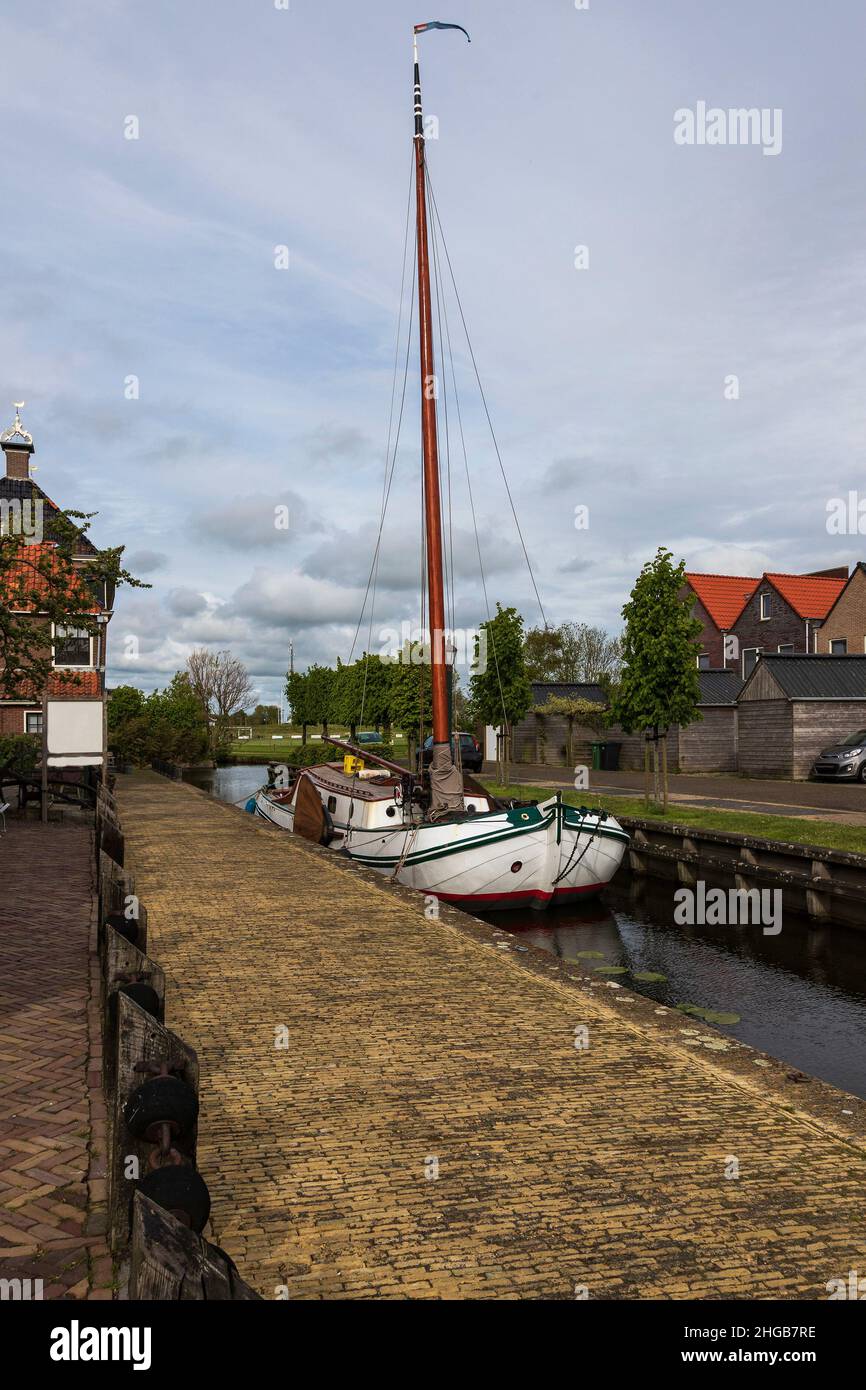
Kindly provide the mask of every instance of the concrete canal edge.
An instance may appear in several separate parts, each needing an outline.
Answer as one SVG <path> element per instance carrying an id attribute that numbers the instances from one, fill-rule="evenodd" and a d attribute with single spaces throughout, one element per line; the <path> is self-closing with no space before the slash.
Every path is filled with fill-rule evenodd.
<path id="1" fill-rule="evenodd" d="M 866 855 L 811 845 L 763 839 L 743 833 L 691 828 L 687 823 L 661 824 L 654 819 L 618 816 L 619 823 L 633 836 L 628 858 L 633 876 L 648 876 L 692 888 L 700 878 L 713 886 L 729 886 L 746 891 L 756 888 L 779 889 L 784 910 L 807 916 L 817 925 L 837 925 L 866 930 Z"/>
<path id="2" fill-rule="evenodd" d="M 215 1233 L 256 1288 L 267 1291 L 289 1257 L 291 1297 L 378 1294 L 372 1284 L 294 1248 L 285 1228 L 295 1222 L 307 1243 L 333 1243 L 306 1209 L 310 1187 L 329 1193 L 334 1164 L 354 1170 L 354 1105 L 334 1107 L 312 1079 L 322 1067 L 328 1088 L 348 1084 L 362 1097 L 384 1077 L 396 1135 L 411 1126 L 420 1106 L 416 1081 L 404 1058 L 394 1081 L 393 1030 L 406 1021 L 402 977 L 414 1009 L 445 1017 L 454 1030 L 448 1046 L 477 1065 L 478 1088 L 485 1090 L 485 1055 L 507 1078 L 515 1039 L 490 1035 L 491 1002 L 506 1021 L 532 995 L 518 1035 L 521 1047 L 544 1049 L 556 1038 L 550 1097 L 536 1086 L 524 1097 L 507 1082 L 507 1100 L 481 1115 L 482 1133 L 517 1124 L 529 1143 L 573 1142 L 575 1154 L 624 1145 L 623 1173 L 636 1162 L 635 1133 L 647 1136 L 661 1164 L 640 1198 L 653 1204 L 691 1141 L 705 1162 L 709 1133 L 716 1148 L 735 1132 L 743 1147 L 772 1154 L 768 1174 L 752 1179 L 753 1214 L 718 1232 L 720 1245 L 776 1235 L 784 1247 L 768 1282 L 755 1273 L 756 1297 L 798 1288 L 791 1263 L 808 1234 L 817 1249 L 832 1217 L 824 1182 L 835 1184 L 832 1250 L 853 1238 L 851 1180 L 866 1178 L 866 1104 L 765 1055 L 728 1033 L 600 979 L 580 962 L 565 962 L 457 909 L 441 904 L 437 921 L 426 921 L 424 898 L 328 851 L 290 837 L 193 787 L 145 773 L 118 778 L 117 795 L 131 863 L 149 905 L 158 956 L 168 980 L 168 1008 L 201 1057 L 206 1098 L 209 1067 L 215 1071 L 217 1109 L 204 1114 L 198 1142 L 208 1147 L 207 1170 L 223 1203 Z M 586 1010 L 595 1030 L 593 1066 L 614 1036 L 616 1093 L 574 1085 L 557 1094 L 563 1072 L 562 1016 L 578 1023 Z M 279 1072 L 251 1031 L 272 1011 L 275 1018 L 296 1008 L 300 1074 Z M 415 1284 L 399 1283 L 411 1295 L 473 1296 L 478 1291 L 463 1269 L 444 1283 L 447 1263 Z M 433 1050 L 443 1092 L 423 1091 L 424 1103 L 445 1110 L 445 1132 L 455 1103 L 449 1055 Z M 736 1286 L 719 1275 L 708 1284 L 674 1285 L 674 1296 L 730 1296 Z M 315 917 L 317 885 L 327 884 L 327 919 L 307 930 L 307 911 Z M 489 953 L 489 970 L 477 954 L 444 949 L 451 936 Z M 563 1094 L 590 1110 L 576 1120 L 556 1111 Z M 366 1222 L 392 1220 L 380 1202 L 374 1213 L 353 1213 L 371 1240 Z M 614 1297 L 665 1295 L 629 1291 L 628 1276 L 617 1270 Z M 431 961 L 428 998 L 418 992 L 427 939 Z M 376 1156 L 364 1142 L 365 1181 L 376 1187 Z M 477 1009 L 461 983 L 462 962 L 480 990 Z M 496 1178 L 495 1220 L 508 1220 L 508 1202 Z M 295 926 L 293 938 L 274 937 L 276 903 L 283 903 L 279 929 Z M 324 980 L 312 1015 L 303 1008 L 321 973 Z M 626 1237 L 651 1246 L 656 1234 L 642 1226 Z M 262 1153 L 268 1174 L 279 1173 L 279 1197 L 273 1195 L 274 1178 L 255 1173 Z M 335 950 L 349 952 L 341 974 L 334 975 Z M 315 1174 L 322 1144 L 329 1156 L 322 1177 Z M 245 915 L 250 903 L 261 900 L 262 920 Z M 346 1037 L 354 1037 L 359 1059 L 344 1054 Z M 544 1296 L 562 1296 L 559 1283 L 544 1283 Z M 703 1205 L 691 1206 L 690 1222 L 705 1220 Z M 602 1224 L 597 1245 L 605 1250 L 612 1235 Z M 513 1215 L 519 1244 L 526 1214 Z M 326 1031 L 305 1038 L 311 1019 Z M 409 1026 L 420 1029 L 427 1021 L 408 1015 Z M 782 1226 L 780 1233 L 759 1230 L 770 1222 Z M 360 1008 L 364 1032 L 352 1031 Z M 780 1188 L 787 1206 L 774 1211 Z M 426 1073 L 433 1043 L 424 1047 Z"/>

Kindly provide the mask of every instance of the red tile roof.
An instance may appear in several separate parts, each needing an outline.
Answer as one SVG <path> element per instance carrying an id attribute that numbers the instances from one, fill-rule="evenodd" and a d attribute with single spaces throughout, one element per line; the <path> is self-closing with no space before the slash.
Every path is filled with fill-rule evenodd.
<path id="1" fill-rule="evenodd" d="M 76 672 L 66 671 L 67 680 L 62 681 L 56 673 L 49 678 L 47 691 L 49 698 L 59 700 L 70 700 L 99 699 L 101 695 L 99 671 L 91 670 Z"/>
<path id="2" fill-rule="evenodd" d="M 846 579 L 836 578 L 786 575 L 767 572 L 764 578 L 772 584 L 801 618 L 824 619 L 847 583 Z"/>
<path id="3" fill-rule="evenodd" d="M 99 672 L 95 670 L 74 671 L 67 668 L 63 673 L 55 672 L 48 677 L 47 694 L 51 700 L 88 700 L 101 698 L 100 677 Z M 8 692 L 2 697 L 4 700 L 31 701 L 35 704 L 41 704 L 42 694 L 38 693 L 32 682 L 28 681 L 22 683 L 14 693 Z"/>
<path id="4" fill-rule="evenodd" d="M 38 595 L 46 594 L 48 589 L 47 582 L 41 571 L 33 568 L 34 563 L 38 563 L 46 555 L 52 558 L 51 570 L 56 573 L 62 568 L 54 558 L 56 547 L 50 541 L 37 544 L 20 547 L 20 553 L 4 576 L 0 596 L 16 611 L 32 612 L 37 611 L 32 602 L 16 596 L 20 593 L 28 596 L 34 592 Z M 83 583 L 76 593 L 70 585 L 69 596 L 82 602 L 81 611 L 94 614 L 101 611 L 101 606 Z M 83 572 L 80 566 L 78 572 Z"/>
<path id="5" fill-rule="evenodd" d="M 721 631 L 729 631 L 738 616 L 760 582 L 760 578 L 752 577 L 708 574 L 686 573 L 685 578 L 715 624 Z"/>

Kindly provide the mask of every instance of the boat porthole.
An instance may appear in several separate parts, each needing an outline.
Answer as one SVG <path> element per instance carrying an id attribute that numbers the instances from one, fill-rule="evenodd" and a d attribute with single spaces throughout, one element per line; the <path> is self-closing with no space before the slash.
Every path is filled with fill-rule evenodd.
<path id="1" fill-rule="evenodd" d="M 515 861 L 511 866 L 511 872 L 516 873 L 520 871 L 523 867 L 521 861 Z"/>
<path id="2" fill-rule="evenodd" d="M 394 817 L 396 814 L 396 808 L 393 806 L 388 806 L 386 809 L 386 815 L 389 817 Z"/>
<path id="3" fill-rule="evenodd" d="M 468 804 L 466 808 L 467 813 L 475 813 L 476 808 L 474 804 Z"/>
<path id="4" fill-rule="evenodd" d="M 525 812 L 521 814 L 521 820 L 526 821 L 530 820 L 529 819 L 529 814 Z"/>

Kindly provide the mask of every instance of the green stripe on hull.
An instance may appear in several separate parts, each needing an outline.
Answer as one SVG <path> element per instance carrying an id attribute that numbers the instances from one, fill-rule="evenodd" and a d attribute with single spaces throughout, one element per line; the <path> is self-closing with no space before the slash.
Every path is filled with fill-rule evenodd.
<path id="1" fill-rule="evenodd" d="M 413 866 L 515 838 L 547 828 L 555 816 L 555 810 L 551 810 L 533 824 L 506 829 L 494 834 L 445 845 L 426 851 L 408 855 L 403 862 L 406 867 Z M 347 847 L 346 851 L 353 860 L 367 865 L 378 866 L 390 866 L 400 863 L 401 855 L 389 855 L 375 856 L 360 854 Z M 605 837 L 628 841 L 628 835 L 623 831 L 601 830 L 593 833 L 593 838 Z M 584 823 L 580 822 L 578 827 L 568 826 L 577 830 Z"/>

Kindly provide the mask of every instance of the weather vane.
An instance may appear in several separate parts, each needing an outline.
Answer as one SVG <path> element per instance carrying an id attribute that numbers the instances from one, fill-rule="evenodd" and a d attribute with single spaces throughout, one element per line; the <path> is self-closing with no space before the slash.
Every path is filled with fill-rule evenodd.
<path id="1" fill-rule="evenodd" d="M 0 435 L 0 443 L 10 442 L 14 438 L 19 437 L 25 444 L 32 445 L 33 442 L 32 435 L 24 429 L 20 419 L 20 410 L 27 402 L 21 401 L 13 403 L 15 410 L 15 417 L 12 425 Z"/>

